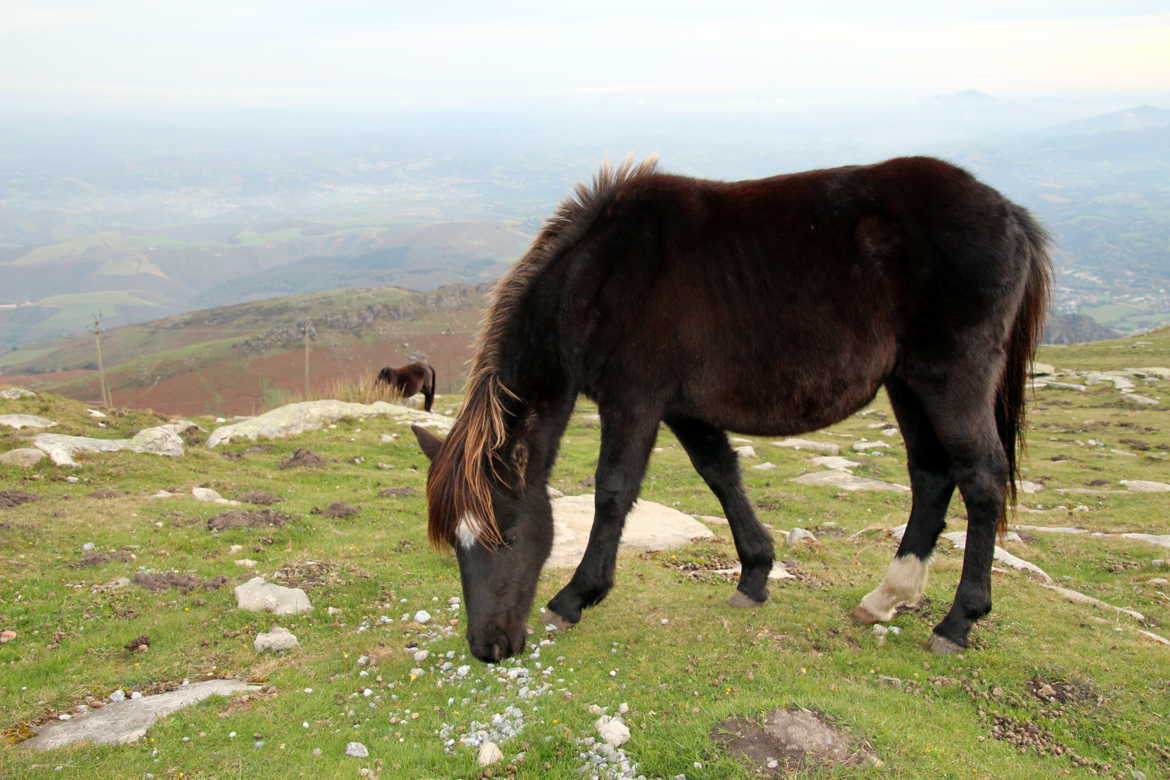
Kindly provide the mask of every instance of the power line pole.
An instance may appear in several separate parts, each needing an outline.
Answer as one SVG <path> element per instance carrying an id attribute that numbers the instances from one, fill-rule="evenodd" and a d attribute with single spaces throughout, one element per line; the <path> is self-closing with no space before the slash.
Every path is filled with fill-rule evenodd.
<path id="1" fill-rule="evenodd" d="M 101 314 L 99 313 L 94 315 L 94 319 L 93 332 L 95 336 L 98 370 L 102 400 L 102 404 L 108 409 L 113 409 L 112 397 L 107 383 L 105 374 L 101 338 Z"/>
<path id="2" fill-rule="evenodd" d="M 304 363 L 304 399 L 309 401 L 310 385 L 310 331 L 312 327 L 311 320 L 305 320 L 302 325 L 303 335 Z"/>

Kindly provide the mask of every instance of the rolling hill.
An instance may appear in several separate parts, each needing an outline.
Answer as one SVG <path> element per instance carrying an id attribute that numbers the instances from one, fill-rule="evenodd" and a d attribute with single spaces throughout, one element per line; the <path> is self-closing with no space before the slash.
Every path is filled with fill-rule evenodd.
<path id="1" fill-rule="evenodd" d="M 428 359 L 437 370 L 440 393 L 459 388 L 488 285 L 450 285 L 425 293 L 396 288 L 352 289 L 285 297 L 198 311 L 109 330 L 103 336 L 103 352 L 112 395 L 117 406 L 154 409 L 169 414 L 250 414 L 278 400 L 305 392 L 305 323 L 309 325 L 310 390 L 340 378 L 358 382 L 371 381 L 381 366 L 402 364 L 417 358 Z M 8 380 L 94 403 L 101 397 L 93 336 L 86 335 L 0 356 L 0 372 Z"/>

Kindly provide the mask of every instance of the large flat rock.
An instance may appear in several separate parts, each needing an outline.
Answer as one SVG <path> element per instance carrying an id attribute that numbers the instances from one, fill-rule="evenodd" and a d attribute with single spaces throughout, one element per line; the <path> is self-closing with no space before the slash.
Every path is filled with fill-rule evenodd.
<path id="1" fill-rule="evenodd" d="M 56 465 L 76 466 L 75 455 L 82 452 L 111 452 L 127 450 L 135 452 L 173 457 L 182 456 L 185 451 L 183 441 L 174 428 L 174 423 L 142 430 L 131 439 L 104 439 L 58 434 L 39 434 L 33 441 L 33 445 L 47 454 Z"/>
<path id="2" fill-rule="evenodd" d="M 844 469 L 829 469 L 824 471 L 810 472 L 790 480 L 798 484 L 826 486 L 852 491 L 910 492 L 910 488 L 902 485 L 857 476 Z"/>
<path id="3" fill-rule="evenodd" d="M 690 516 L 669 507 L 651 501 L 638 501 L 627 517 L 621 541 L 621 550 L 657 551 L 677 548 L 696 538 L 707 538 L 715 536 L 707 527 Z M 583 556 L 594 518 L 594 494 L 560 497 L 552 501 L 554 525 L 554 545 L 546 566 L 552 568 L 575 568 Z"/>
<path id="4" fill-rule="evenodd" d="M 37 415 L 21 414 L 4 414 L 0 416 L 0 425 L 14 428 L 19 430 L 26 427 L 31 428 L 42 428 L 55 427 L 57 423 L 46 418 Z"/>
<path id="5" fill-rule="evenodd" d="M 354 403 L 335 400 L 321 400 L 295 403 L 277 408 L 258 416 L 217 428 L 208 438 L 207 446 L 212 447 L 238 440 L 276 439 L 294 436 L 305 432 L 319 429 L 344 417 L 388 416 L 400 423 L 420 425 L 437 429 L 441 433 L 447 433 L 454 422 L 452 418 L 400 405 L 379 401 L 369 404 Z"/>
<path id="6" fill-rule="evenodd" d="M 48 750 L 83 741 L 120 744 L 133 742 L 141 738 L 156 721 L 181 709 L 197 703 L 211 696 L 228 695 L 240 691 L 258 690 L 260 686 L 232 680 L 210 680 L 185 686 L 166 693 L 111 703 L 98 710 L 93 710 L 66 721 L 52 721 L 39 727 L 37 735 L 21 744 L 35 750 Z"/>

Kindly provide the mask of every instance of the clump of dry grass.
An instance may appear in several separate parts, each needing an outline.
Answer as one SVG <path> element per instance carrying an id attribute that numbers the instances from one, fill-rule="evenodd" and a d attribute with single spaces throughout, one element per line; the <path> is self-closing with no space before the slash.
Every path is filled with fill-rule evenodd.
<path id="1" fill-rule="evenodd" d="M 321 386 L 312 387 L 308 396 L 303 391 L 282 389 L 269 393 L 269 409 L 297 402 L 317 400 L 337 400 L 355 403 L 369 404 L 378 401 L 403 404 L 404 400 L 395 388 L 384 383 L 374 384 L 367 375 L 358 377 L 336 377 L 329 380 Z"/>

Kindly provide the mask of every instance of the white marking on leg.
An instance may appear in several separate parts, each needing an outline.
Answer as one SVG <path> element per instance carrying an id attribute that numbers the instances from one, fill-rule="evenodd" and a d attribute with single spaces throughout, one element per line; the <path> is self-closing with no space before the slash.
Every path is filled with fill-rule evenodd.
<path id="1" fill-rule="evenodd" d="M 912 554 L 895 558 L 891 563 L 881 584 L 862 599 L 861 607 L 882 622 L 890 620 L 894 615 L 898 606 L 916 604 L 921 600 L 926 584 L 930 559 L 923 560 Z"/>
<path id="2" fill-rule="evenodd" d="M 456 536 L 461 547 L 465 549 L 470 549 L 477 541 L 477 530 L 479 527 L 479 520 L 470 514 L 465 514 L 461 519 L 456 529 Z"/>

